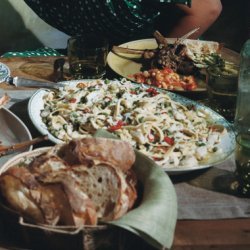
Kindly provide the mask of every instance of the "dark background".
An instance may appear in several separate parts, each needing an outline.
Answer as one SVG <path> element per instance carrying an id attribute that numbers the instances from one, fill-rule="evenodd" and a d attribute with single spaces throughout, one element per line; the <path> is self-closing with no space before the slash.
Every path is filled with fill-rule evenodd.
<path id="1" fill-rule="evenodd" d="M 201 39 L 205 40 L 209 40 L 216 41 L 223 43 L 225 47 L 235 50 L 239 52 L 243 45 L 246 40 L 250 38 L 250 0 L 221 0 L 223 8 L 220 16 L 215 22 L 201 38 Z M 174 6 L 168 6 L 163 13 L 167 13 L 161 16 L 158 20 L 156 25 L 159 29 L 161 31 L 167 30 L 173 26 L 181 15 Z M 167 22 L 165 21 L 167 18 Z"/>

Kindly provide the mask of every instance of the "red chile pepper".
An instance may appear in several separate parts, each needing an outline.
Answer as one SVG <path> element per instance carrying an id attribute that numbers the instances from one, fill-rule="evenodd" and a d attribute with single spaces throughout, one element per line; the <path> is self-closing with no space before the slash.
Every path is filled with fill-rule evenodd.
<path id="1" fill-rule="evenodd" d="M 169 74 L 175 72 L 170 68 L 165 67 L 162 71 L 164 74 Z"/>
<path id="2" fill-rule="evenodd" d="M 168 144 L 172 146 L 173 144 L 174 146 L 174 138 L 173 138 L 166 136 L 165 138 L 164 136 L 164 141 L 168 143 Z"/>
<path id="3" fill-rule="evenodd" d="M 155 96 L 159 94 L 159 92 L 156 92 L 158 91 L 154 88 L 149 88 L 145 91 L 151 94 L 153 96 Z"/>
<path id="4" fill-rule="evenodd" d="M 126 125 L 126 123 L 125 123 L 121 120 L 119 120 L 116 125 L 111 126 L 107 129 L 112 132 L 113 131 L 114 131 L 118 130 L 122 128 L 122 126 Z"/>
<path id="5" fill-rule="evenodd" d="M 70 103 L 74 103 L 78 100 L 76 98 L 72 98 L 68 100 Z"/>
<path id="6" fill-rule="evenodd" d="M 182 84 L 183 89 L 187 91 L 192 91 L 192 90 L 197 88 L 197 85 L 196 85 L 192 83 L 189 84 L 189 83 L 185 84 Z"/>
<path id="7" fill-rule="evenodd" d="M 149 142 L 153 142 L 155 138 L 154 135 L 151 134 L 150 133 L 147 137 L 149 141 Z"/>
<path id="8" fill-rule="evenodd" d="M 162 158 L 158 157 L 153 157 L 152 156 L 153 160 L 158 161 L 162 160 Z"/>

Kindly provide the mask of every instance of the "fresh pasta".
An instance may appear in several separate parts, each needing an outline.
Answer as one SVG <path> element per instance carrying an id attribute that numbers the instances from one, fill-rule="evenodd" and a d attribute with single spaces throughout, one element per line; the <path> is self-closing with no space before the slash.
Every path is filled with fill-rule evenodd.
<path id="1" fill-rule="evenodd" d="M 136 85 L 124 79 L 120 81 L 116 80 L 95 80 L 88 82 L 79 83 L 74 86 L 66 86 L 58 90 L 50 91 L 44 96 L 44 108 L 41 112 L 41 116 L 50 133 L 60 140 L 65 141 L 77 138 L 91 137 L 98 129 L 105 129 L 119 137 L 122 140 L 130 142 L 135 148 L 157 162 L 161 166 L 165 168 L 172 168 L 194 166 L 198 165 L 199 161 L 204 160 L 216 151 L 219 150 L 217 146 L 220 141 L 222 135 L 222 131 L 212 124 L 208 115 L 204 110 L 200 110 L 191 105 L 184 105 L 171 99 L 167 92 L 159 92 L 154 88 Z"/>

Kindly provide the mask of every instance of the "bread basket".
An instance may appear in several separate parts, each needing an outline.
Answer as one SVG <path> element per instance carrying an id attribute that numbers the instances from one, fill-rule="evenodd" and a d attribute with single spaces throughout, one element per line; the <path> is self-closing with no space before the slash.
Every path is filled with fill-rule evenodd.
<path id="1" fill-rule="evenodd" d="M 96 249 L 107 249 L 111 250 L 135 249 L 142 247 L 144 244 L 144 247 L 149 246 L 145 242 L 128 231 L 112 225 L 103 225 L 78 227 L 70 226 L 55 226 L 32 224 L 26 221 L 16 212 L 6 207 L 1 198 L 0 205 L 0 231 L 1 233 L 0 240 L 9 246 L 11 241 L 11 245 L 19 248 L 32 249 L 44 249 L 48 250 L 63 249 L 61 250 L 68 249 L 80 250 L 85 249 L 89 250 Z M 51 147 L 44 147 L 28 152 L 22 153 L 13 157 L 0 168 L 0 176 L 11 167 L 23 161 L 27 158 L 31 158 L 39 155 L 47 151 Z"/>

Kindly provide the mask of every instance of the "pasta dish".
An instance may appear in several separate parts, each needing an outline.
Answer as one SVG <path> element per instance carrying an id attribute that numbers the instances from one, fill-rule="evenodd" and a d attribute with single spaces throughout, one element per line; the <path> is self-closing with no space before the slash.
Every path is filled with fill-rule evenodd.
<path id="1" fill-rule="evenodd" d="M 82 82 L 72 86 L 66 86 L 53 91 L 49 90 L 44 96 L 44 108 L 41 112 L 41 116 L 50 133 L 59 139 L 66 142 L 72 139 L 90 137 L 99 129 L 104 129 L 116 135 L 122 140 L 130 142 L 134 148 L 145 154 L 152 159 L 159 165 L 165 168 L 196 166 L 198 162 L 205 159 L 215 152 L 220 150 L 217 146 L 225 130 L 218 125 L 213 125 L 209 116 L 203 109 L 197 109 L 192 105 L 184 105 L 171 99 L 167 92 L 160 92 L 156 89 L 142 85 L 138 86 L 124 79 L 120 81 L 116 80 L 95 80 L 88 82 Z"/>

